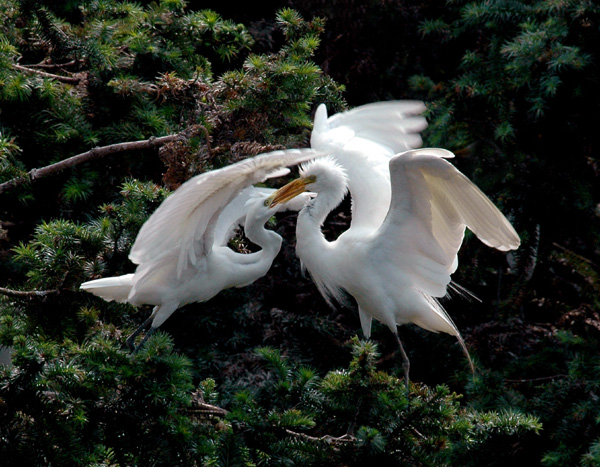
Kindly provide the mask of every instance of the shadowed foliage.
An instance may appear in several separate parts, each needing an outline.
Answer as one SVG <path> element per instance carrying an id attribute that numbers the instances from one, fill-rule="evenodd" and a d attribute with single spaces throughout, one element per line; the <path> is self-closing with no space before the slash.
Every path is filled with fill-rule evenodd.
<path id="1" fill-rule="evenodd" d="M 234 11 L 229 4 L 172 0 L 130 2 L 113 0 L 74 2 L 6 0 L 0 6 L 0 184 L 25 176 L 28 182 L 0 193 L 0 344 L 12 350 L 12 366 L 0 365 L 0 457 L 9 465 L 141 465 L 224 466 L 505 465 L 516 460 L 551 466 L 600 464 L 598 389 L 600 382 L 600 171 L 598 151 L 600 8 L 592 2 L 567 1 L 332 2 L 309 0 L 250 4 Z M 141 225 L 169 193 L 192 176 L 268 150 L 307 146 L 313 108 L 323 101 L 331 113 L 368 102 L 402 98 L 421 99 L 428 105 L 425 145 L 446 147 L 458 155 L 453 162 L 508 215 L 524 241 L 519 251 L 506 255 L 491 251 L 466 235 L 455 280 L 479 297 L 482 302 L 456 297 L 444 303 L 464 337 L 478 369 L 472 375 L 454 339 L 406 326 L 399 330 L 411 361 L 412 386 L 407 396 L 395 340 L 386 328 L 375 323 L 372 341 L 360 341 L 357 310 L 327 307 L 309 279 L 302 276 L 294 250 L 295 214 L 281 213 L 267 225 L 285 238 L 282 249 L 269 274 L 244 289 L 226 290 L 207 303 L 189 305 L 176 312 L 137 355 L 126 351 L 125 337 L 147 318 L 151 308 L 108 303 L 77 289 L 82 281 L 132 272 L 127 255 Z M 30 173 L 93 148 L 177 134 L 173 141 L 109 154 L 36 179 Z M 345 230 L 350 220 L 350 202 L 346 201 L 323 226 L 328 237 Z M 241 232 L 230 247 L 252 249 Z"/>

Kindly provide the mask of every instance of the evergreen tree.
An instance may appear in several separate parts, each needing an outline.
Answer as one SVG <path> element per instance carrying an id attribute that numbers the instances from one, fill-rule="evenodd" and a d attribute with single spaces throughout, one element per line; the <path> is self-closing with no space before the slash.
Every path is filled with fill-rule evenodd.
<path id="1" fill-rule="evenodd" d="M 462 2 L 385 5 L 385 19 L 373 5 L 360 5 L 361 16 L 349 8 L 337 20 L 307 19 L 287 8 L 270 19 L 279 32 L 271 51 L 257 51 L 249 29 L 210 10 L 194 10 L 181 0 L 64 2 L 8 0 L 0 4 L 0 277 L 0 344 L 13 350 L 12 366 L 0 366 L 0 459 L 20 465 L 504 465 L 516 459 L 549 465 L 593 465 L 600 460 L 597 404 L 599 317 L 598 229 L 585 228 L 573 235 L 573 225 L 597 226 L 598 178 L 594 118 L 596 104 L 598 9 L 592 2 Z M 131 272 L 127 254 L 141 225 L 172 189 L 194 175 L 270 149 L 306 145 L 312 107 L 324 101 L 332 112 L 345 109 L 344 87 L 324 73 L 317 61 L 323 52 L 339 48 L 333 27 L 342 22 L 363 52 L 349 76 L 365 73 L 359 81 L 371 100 L 406 96 L 428 101 L 430 126 L 425 142 L 455 150 L 459 165 L 514 218 L 526 245 L 506 264 L 503 256 L 486 257 L 468 237 L 457 281 L 470 283 L 490 307 L 475 318 L 459 311 L 478 370 L 475 376 L 460 370 L 460 355 L 447 338 L 405 331 L 416 382 L 406 395 L 394 343 L 374 326 L 378 346 L 354 338 L 359 323 L 352 311 L 329 309 L 300 272 L 292 247 L 294 216 L 280 216 L 270 225 L 287 239 L 271 273 L 247 289 L 226 291 L 207 303 L 191 305 L 177 312 L 137 355 L 129 354 L 123 339 L 147 317 L 148 309 L 106 302 L 77 290 L 83 280 Z M 401 31 L 420 61 L 407 60 L 397 40 L 392 67 L 374 66 L 390 56 L 378 46 L 390 27 Z M 348 207 L 340 209 L 325 228 L 333 236 L 347 225 Z M 380 82 L 367 90 L 378 69 L 386 68 Z M 253 248 L 240 236 L 231 248 Z M 373 34 L 361 34 L 360 24 L 368 24 Z"/>

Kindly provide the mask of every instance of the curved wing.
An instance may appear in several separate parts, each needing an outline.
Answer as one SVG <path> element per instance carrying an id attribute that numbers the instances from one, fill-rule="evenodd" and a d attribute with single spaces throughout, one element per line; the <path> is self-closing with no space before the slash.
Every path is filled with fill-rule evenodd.
<path id="1" fill-rule="evenodd" d="M 159 206 L 142 227 L 131 250 L 129 257 L 132 262 L 139 264 L 154 260 L 176 249 L 178 253 L 177 276 L 190 264 L 195 265 L 198 259 L 204 256 L 213 246 L 218 217 L 228 204 L 246 187 L 264 181 L 273 173 L 284 167 L 300 163 L 325 154 L 311 149 L 290 149 L 271 152 L 253 157 L 216 170 L 195 176 L 183 184 Z"/>
<path id="2" fill-rule="evenodd" d="M 418 147 L 423 143 L 419 133 L 427 127 L 427 121 L 420 115 L 427 109 L 422 101 L 389 101 L 372 103 L 357 107 L 351 110 L 335 114 L 327 119 L 325 106 L 321 104 L 322 110 L 318 109 L 315 118 L 315 127 L 317 127 L 317 115 L 321 112 L 327 120 L 327 126 L 329 130 L 335 130 L 339 128 L 345 128 L 351 130 L 354 137 L 374 142 L 386 149 L 390 156 L 414 148 Z M 319 130 L 311 135 L 311 146 L 314 147 L 320 136 Z M 322 126 L 316 130 L 326 127 Z"/>
<path id="3" fill-rule="evenodd" d="M 445 159 L 454 156 L 451 152 L 440 149 L 421 149 L 408 151 L 393 158 L 389 164 L 392 183 L 392 199 L 388 215 L 373 239 L 372 248 L 375 255 L 385 251 L 386 256 L 414 280 L 414 286 L 423 292 L 436 297 L 444 296 L 452 274 L 457 268 L 457 253 L 463 241 L 466 226 L 486 245 L 504 251 L 518 248 L 520 240 L 512 225 L 485 194 L 463 174 Z"/>
<path id="4" fill-rule="evenodd" d="M 387 214 L 391 195 L 388 162 L 397 153 L 418 147 L 422 144 L 420 133 L 428 126 L 425 118 L 420 115 L 426 108 L 421 101 L 391 101 L 368 104 L 345 112 L 336 114 L 328 118 L 326 108 L 322 103 L 317 109 L 311 140 L 311 148 L 328 151 L 346 171 L 349 181 L 349 188 L 352 198 L 352 223 L 350 227 L 375 229 L 379 227 Z"/>

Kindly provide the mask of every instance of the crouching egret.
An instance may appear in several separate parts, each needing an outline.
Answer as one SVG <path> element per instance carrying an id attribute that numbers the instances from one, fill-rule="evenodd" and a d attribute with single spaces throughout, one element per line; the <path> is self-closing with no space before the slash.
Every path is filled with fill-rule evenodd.
<path id="1" fill-rule="evenodd" d="M 456 336 L 472 366 L 467 349 L 455 324 L 436 299 L 447 294 L 452 274 L 458 266 L 457 254 L 467 226 L 486 245 L 504 251 L 515 249 L 521 244 L 519 237 L 509 222 L 490 200 L 464 175 L 445 159 L 455 156 L 451 152 L 441 149 L 415 149 L 398 154 L 389 160 L 388 176 L 391 183 L 390 201 L 384 206 L 385 196 L 361 198 L 354 193 L 365 193 L 359 177 L 352 180 L 357 190 L 351 192 L 354 206 L 361 205 L 361 222 L 354 223 L 334 241 L 327 241 L 320 229 L 328 213 L 340 203 L 347 192 L 349 181 L 347 172 L 332 156 L 305 163 L 300 170 L 300 178 L 279 189 L 273 197 L 273 204 L 287 201 L 308 189 L 316 194 L 300 211 L 297 222 L 297 255 L 327 301 L 334 299 L 343 303 L 344 293 L 350 294 L 356 301 L 363 333 L 369 339 L 373 317 L 385 324 L 396 336 L 402 356 L 406 383 L 408 388 L 410 363 L 398 335 L 397 326 L 411 322 L 432 332 L 443 332 Z M 369 226 L 367 215 L 369 208 L 376 216 L 383 207 L 388 212 L 380 224 L 377 218 Z"/>
<path id="2" fill-rule="evenodd" d="M 282 238 L 274 232 L 264 228 L 264 223 L 282 208 L 299 210 L 303 204 L 302 200 L 283 204 L 272 205 L 274 189 L 258 188 L 251 185 L 290 172 L 284 168 L 323 155 L 311 149 L 292 149 L 264 154 L 192 178 L 183 184 L 159 206 L 142 227 L 130 252 L 129 259 L 137 265 L 135 273 L 93 280 L 82 284 L 80 288 L 109 301 L 127 302 L 134 305 L 155 305 L 151 315 L 126 341 L 133 350 L 136 337 L 149 326 L 151 327 L 135 350 L 139 349 L 154 331 L 177 309 L 186 304 L 207 301 L 226 288 L 245 286 L 266 274 L 280 249 Z M 238 223 L 244 225 L 246 237 L 262 249 L 246 255 L 235 252 L 226 245 Z"/>

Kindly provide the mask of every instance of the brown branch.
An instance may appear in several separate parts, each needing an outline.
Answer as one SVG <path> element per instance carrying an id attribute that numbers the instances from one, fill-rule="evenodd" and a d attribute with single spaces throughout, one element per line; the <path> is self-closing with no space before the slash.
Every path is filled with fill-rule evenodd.
<path id="1" fill-rule="evenodd" d="M 533 383 L 545 381 L 551 381 L 557 379 L 568 378 L 570 375 L 562 374 L 553 375 L 542 377 L 527 379 L 505 379 L 505 382 L 509 383 L 518 384 L 529 383 Z"/>
<path id="2" fill-rule="evenodd" d="M 203 402 L 198 401 L 194 401 L 192 409 L 187 410 L 187 412 L 191 412 L 196 414 L 217 416 L 221 417 L 225 417 L 228 413 L 226 409 Z"/>
<path id="3" fill-rule="evenodd" d="M 186 411 L 203 415 L 212 415 L 221 417 L 225 417 L 229 413 L 226 409 L 204 402 L 201 395 L 197 392 L 192 394 L 193 398 L 192 405 L 193 409 L 189 409 Z M 356 441 L 355 437 L 347 434 L 340 437 L 336 437 L 329 435 L 325 435 L 321 437 L 316 437 L 303 433 L 296 432 L 286 428 L 285 433 L 291 436 L 311 442 L 324 442 L 328 444 L 337 445 Z"/>
<path id="4" fill-rule="evenodd" d="M 74 84 L 78 84 L 82 79 L 78 77 L 70 77 L 53 74 L 19 65 L 13 64 L 13 68 L 25 72 L 37 74 L 41 76 L 57 80 L 65 83 Z"/>
<path id="5" fill-rule="evenodd" d="M 348 435 L 344 435 L 340 437 L 335 437 L 330 435 L 326 435 L 321 437 L 316 437 L 308 435 L 303 433 L 299 433 L 286 428 L 285 432 L 290 435 L 299 438 L 309 441 L 314 442 L 325 442 L 329 444 L 334 444 L 334 445 L 353 442 L 357 440 L 352 436 Z"/>
<path id="6" fill-rule="evenodd" d="M 43 68 L 47 69 L 56 68 L 61 68 L 71 66 L 77 64 L 78 60 L 72 60 L 72 61 L 64 63 L 46 63 L 42 62 L 37 64 L 30 64 L 26 66 L 29 68 Z"/>
<path id="7" fill-rule="evenodd" d="M 182 134 L 173 134 L 160 137 L 152 137 L 146 140 L 121 143 L 100 147 L 94 148 L 86 152 L 38 169 L 33 169 L 28 172 L 26 176 L 18 177 L 0 184 L 0 194 L 8 190 L 34 180 L 51 175 L 66 169 L 91 160 L 115 153 L 127 151 L 145 149 L 161 145 L 182 137 Z"/>
<path id="8" fill-rule="evenodd" d="M 41 297 L 58 293 L 59 291 L 55 289 L 53 290 L 46 290 L 40 291 L 36 290 L 30 291 L 21 291 L 4 288 L 0 286 L 0 294 L 11 297 L 18 298 L 22 298 Z"/>
<path id="9" fill-rule="evenodd" d="M 205 126 L 199 125 L 198 124 L 198 129 L 199 129 L 203 132 L 205 139 L 206 143 L 207 151 L 210 156 L 213 156 L 213 151 L 211 145 L 211 141 L 210 134 L 208 130 Z"/>
<path id="10" fill-rule="evenodd" d="M 576 253 L 573 251 L 555 242 L 552 243 L 552 244 L 566 253 L 572 256 L 574 256 L 580 260 L 589 264 L 597 269 L 599 269 L 600 267 L 600 266 L 599 266 L 589 259 Z"/>

